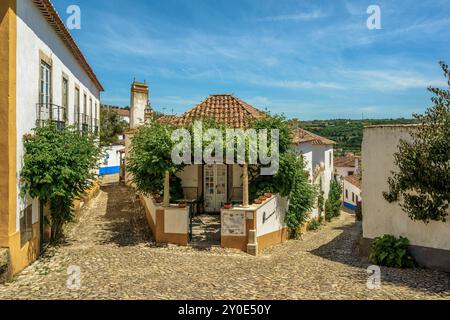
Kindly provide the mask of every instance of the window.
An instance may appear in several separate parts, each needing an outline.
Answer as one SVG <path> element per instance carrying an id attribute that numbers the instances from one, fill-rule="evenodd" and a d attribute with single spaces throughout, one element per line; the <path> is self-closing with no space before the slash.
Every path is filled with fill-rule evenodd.
<path id="1" fill-rule="evenodd" d="M 32 238 L 32 205 L 30 205 L 24 209 L 21 213 L 20 220 L 20 232 L 21 246 L 22 246 Z"/>
<path id="2" fill-rule="evenodd" d="M 63 77 L 62 84 L 62 103 L 63 111 L 62 109 L 63 114 L 61 118 L 62 121 L 66 121 L 67 120 L 66 117 L 68 109 L 68 98 L 69 82 L 67 78 Z"/>
<path id="3" fill-rule="evenodd" d="M 357 194 L 356 196 L 356 203 L 360 202 L 359 201 L 359 198 Z"/>
<path id="4" fill-rule="evenodd" d="M 354 204 L 355 200 L 355 194 L 356 193 L 352 192 L 352 201 Z"/>
<path id="5" fill-rule="evenodd" d="M 89 109 L 90 121 L 91 131 L 93 127 L 93 102 L 91 97 L 89 100 Z"/>
<path id="6" fill-rule="evenodd" d="M 74 110 L 75 122 L 76 124 L 80 123 L 79 117 L 80 111 L 80 90 L 79 88 L 75 88 L 75 93 Z"/>
<path id="7" fill-rule="evenodd" d="M 354 171 L 348 171 L 348 176 L 353 176 L 354 175 Z"/>
<path id="8" fill-rule="evenodd" d="M 87 113 L 87 96 L 88 95 L 84 94 L 83 103 L 83 112 L 85 116 Z"/>
<path id="9" fill-rule="evenodd" d="M 39 103 L 48 107 L 50 106 L 48 106 L 51 102 L 51 94 L 52 90 L 51 85 L 51 66 L 45 62 L 41 60 L 40 73 L 40 83 L 39 90 L 40 88 L 39 97 Z"/>
<path id="10" fill-rule="evenodd" d="M 348 189 L 346 189 L 345 192 L 345 198 L 348 199 L 349 198 L 348 193 Z"/>

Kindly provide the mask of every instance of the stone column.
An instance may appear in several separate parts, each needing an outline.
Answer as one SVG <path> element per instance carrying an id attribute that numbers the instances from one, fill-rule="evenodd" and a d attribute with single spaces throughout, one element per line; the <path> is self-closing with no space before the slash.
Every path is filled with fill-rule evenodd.
<path id="1" fill-rule="evenodd" d="M 130 114 L 130 128 L 134 129 L 144 124 L 145 120 L 145 111 L 148 105 L 148 101 L 149 89 L 147 84 L 134 81 L 132 84 L 131 89 Z"/>
<path id="2" fill-rule="evenodd" d="M 243 207 L 249 207 L 249 190 L 248 171 L 248 165 L 246 162 L 243 166 Z"/>
<path id="3" fill-rule="evenodd" d="M 169 207 L 170 203 L 170 173 L 168 172 L 166 172 L 164 178 L 164 189 L 163 202 L 163 206 L 165 207 Z"/>

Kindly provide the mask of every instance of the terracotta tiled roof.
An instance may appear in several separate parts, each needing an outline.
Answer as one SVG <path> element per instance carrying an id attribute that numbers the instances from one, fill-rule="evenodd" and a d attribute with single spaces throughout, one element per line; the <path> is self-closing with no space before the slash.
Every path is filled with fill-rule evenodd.
<path id="1" fill-rule="evenodd" d="M 360 157 L 359 156 L 349 155 L 345 155 L 347 156 L 335 157 L 334 160 L 334 167 L 355 167 L 356 160 L 360 161 Z"/>
<path id="2" fill-rule="evenodd" d="M 301 128 L 297 128 L 293 130 L 293 142 L 294 144 L 309 143 L 316 145 L 330 145 L 335 144 L 335 142 L 331 140 L 312 133 L 308 131 Z"/>
<path id="3" fill-rule="evenodd" d="M 352 175 L 344 178 L 345 180 L 360 189 L 361 189 L 361 176 L 359 175 Z"/>
<path id="4" fill-rule="evenodd" d="M 165 123 L 169 123 L 176 124 L 180 122 L 180 117 L 179 117 L 175 115 L 163 115 L 157 119 L 158 122 Z"/>
<path id="5" fill-rule="evenodd" d="M 130 110 L 121 108 L 111 108 L 111 112 L 115 113 L 120 116 L 125 117 L 130 117 Z"/>
<path id="6" fill-rule="evenodd" d="M 56 33 L 71 52 L 100 91 L 104 91 L 104 90 L 101 84 L 79 48 L 64 24 L 54 7 L 50 0 L 33 0 L 33 1 L 39 9 L 47 21 L 54 29 Z"/>
<path id="7" fill-rule="evenodd" d="M 228 94 L 223 94 L 219 95 L 211 95 L 205 100 L 179 117 L 175 116 L 163 116 L 158 120 L 162 122 L 170 122 L 178 125 L 185 126 L 190 124 L 197 119 L 211 119 L 219 123 L 223 123 L 234 128 L 240 128 L 245 127 L 249 124 L 251 120 L 264 117 L 264 113 L 254 107 L 232 95 Z"/>

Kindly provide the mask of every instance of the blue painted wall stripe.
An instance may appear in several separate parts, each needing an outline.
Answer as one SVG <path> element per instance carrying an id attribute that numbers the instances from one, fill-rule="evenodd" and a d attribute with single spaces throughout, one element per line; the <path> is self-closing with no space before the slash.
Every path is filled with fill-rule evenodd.
<path id="1" fill-rule="evenodd" d="M 114 166 L 110 167 L 103 167 L 99 169 L 99 175 L 104 175 L 115 174 L 120 173 L 120 166 Z"/>

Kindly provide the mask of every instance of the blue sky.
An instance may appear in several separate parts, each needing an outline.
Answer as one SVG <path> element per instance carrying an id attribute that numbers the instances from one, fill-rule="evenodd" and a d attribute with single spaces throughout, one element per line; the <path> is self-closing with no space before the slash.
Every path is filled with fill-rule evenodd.
<path id="1" fill-rule="evenodd" d="M 67 20 L 66 8 L 72 4 L 80 5 L 82 16 L 82 28 L 71 32 L 107 91 L 101 96 L 104 103 L 124 106 L 129 104 L 129 91 L 132 80 L 146 80 L 150 87 L 150 100 L 153 108 L 168 113 L 182 113 L 201 101 L 211 93 L 232 93 L 255 106 L 302 119 L 361 118 L 410 117 L 412 113 L 422 112 L 431 104 L 426 86 L 446 86 L 438 63 L 441 59 L 450 63 L 450 0 L 357 1 L 343 0 L 314 1 L 246 0 L 54 0 L 54 4 L 63 19 Z M 366 25 L 367 7 L 375 3 L 381 7 L 382 30 L 369 30 Z"/>

